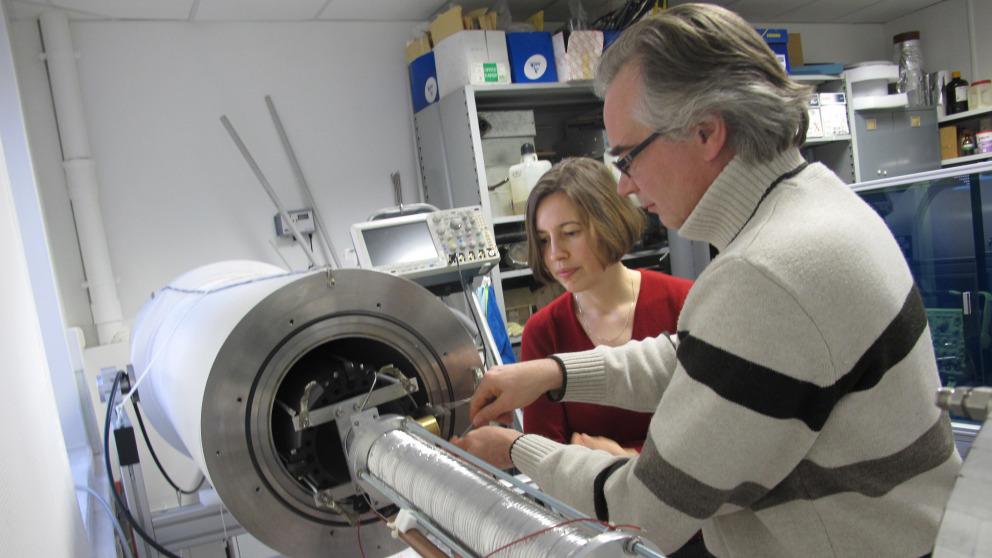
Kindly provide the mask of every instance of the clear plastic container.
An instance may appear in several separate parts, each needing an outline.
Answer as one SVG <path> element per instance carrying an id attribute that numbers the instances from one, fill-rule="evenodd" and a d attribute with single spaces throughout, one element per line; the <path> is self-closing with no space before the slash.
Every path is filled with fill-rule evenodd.
<path id="1" fill-rule="evenodd" d="M 918 106 L 930 104 L 924 77 L 925 73 L 923 69 L 924 64 L 919 32 L 914 31 L 897 34 L 893 38 L 895 53 L 894 58 L 899 67 L 899 79 L 897 83 L 897 92 L 906 93 L 909 106 Z"/>
<path id="2" fill-rule="evenodd" d="M 510 167 L 509 172 L 512 208 L 515 215 L 520 215 L 526 213 L 527 199 L 531 191 L 542 175 L 551 168 L 552 164 L 548 161 L 538 160 L 533 144 L 526 143 L 521 146 L 521 162 Z"/>
<path id="3" fill-rule="evenodd" d="M 973 110 L 992 107 L 992 81 L 988 80 L 974 81 L 969 87 L 967 96 L 968 102 L 968 109 Z"/>

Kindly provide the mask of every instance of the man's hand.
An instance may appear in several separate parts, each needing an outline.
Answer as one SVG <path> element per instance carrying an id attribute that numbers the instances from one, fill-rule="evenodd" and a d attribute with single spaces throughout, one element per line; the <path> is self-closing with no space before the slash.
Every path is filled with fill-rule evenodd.
<path id="1" fill-rule="evenodd" d="M 531 403 L 547 391 L 561 388 L 562 382 L 562 373 L 557 363 L 550 359 L 541 359 L 514 364 L 492 367 L 485 374 L 471 401 L 469 411 L 472 422 L 477 428 L 493 421 L 509 425 L 512 421 L 512 412 Z"/>
<path id="2" fill-rule="evenodd" d="M 516 439 L 523 435 L 520 431 L 494 426 L 485 426 L 478 429 L 470 431 L 463 439 L 456 436 L 451 439 L 451 443 L 495 467 L 502 470 L 513 468 L 513 463 L 510 458 L 510 447 Z"/>

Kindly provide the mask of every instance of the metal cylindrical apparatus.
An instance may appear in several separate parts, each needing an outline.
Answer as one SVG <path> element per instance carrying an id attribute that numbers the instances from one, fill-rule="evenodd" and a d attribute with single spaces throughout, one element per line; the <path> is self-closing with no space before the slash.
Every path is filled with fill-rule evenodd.
<path id="1" fill-rule="evenodd" d="M 504 556 L 510 558 L 585 558 L 641 555 L 659 557 L 653 545 L 628 532 L 611 530 L 573 510 L 571 517 L 562 515 L 567 506 L 542 493 L 540 503 L 498 480 L 475 464 L 464 461 L 437 444 L 444 444 L 401 417 L 375 417 L 367 415 L 354 418 L 352 423 L 354 434 L 348 445 L 348 453 L 363 489 L 376 493 L 381 492 L 406 509 L 413 511 L 431 525 L 433 533 L 451 546 L 450 550 L 461 556 Z"/>
<path id="2" fill-rule="evenodd" d="M 132 338 L 132 359 L 143 408 L 162 437 L 192 457 L 208 477 L 223 502 L 240 524 L 265 544 L 289 556 L 305 557 L 357 552 L 357 523 L 362 521 L 361 538 L 367 548 L 378 548 L 376 555 L 403 548 L 368 510 L 381 504 L 360 494 L 353 480 L 342 441 L 349 433 L 348 416 L 374 407 L 379 413 L 417 416 L 432 405 L 465 398 L 473 392 L 473 372 L 483 365 L 472 337 L 450 310 L 427 290 L 407 280 L 368 270 L 338 270 L 293 274 L 264 263 L 237 261 L 208 265 L 183 275 L 157 294 L 140 312 Z M 438 419 L 442 436 L 446 438 L 468 425 L 467 409 Z"/>

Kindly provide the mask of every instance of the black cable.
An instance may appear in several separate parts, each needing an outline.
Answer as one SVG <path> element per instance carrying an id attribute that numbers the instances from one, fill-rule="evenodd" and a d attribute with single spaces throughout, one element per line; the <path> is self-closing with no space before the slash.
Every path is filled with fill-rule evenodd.
<path id="1" fill-rule="evenodd" d="M 206 477 L 201 472 L 201 477 L 199 483 L 194 489 L 186 490 L 179 487 L 169 476 L 160 462 L 152 446 L 145 426 L 143 421 L 141 412 L 135 401 L 136 398 L 132 397 L 131 401 L 140 430 L 146 446 L 158 469 L 165 479 L 177 492 L 188 495 L 195 494 L 202 487 Z"/>
<path id="2" fill-rule="evenodd" d="M 124 373 L 120 371 L 115 378 L 108 400 L 104 434 L 104 457 L 106 470 L 111 491 L 118 506 L 134 531 L 161 554 L 169 558 L 181 558 L 164 547 L 147 534 L 136 521 L 121 498 L 113 482 L 113 471 L 111 467 L 109 446 L 111 417 L 112 417 L 114 402 L 119 385 Z"/>

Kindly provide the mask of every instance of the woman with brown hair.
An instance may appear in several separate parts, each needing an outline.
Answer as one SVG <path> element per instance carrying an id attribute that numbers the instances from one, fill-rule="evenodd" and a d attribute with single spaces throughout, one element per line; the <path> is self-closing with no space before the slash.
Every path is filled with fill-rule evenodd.
<path id="1" fill-rule="evenodd" d="M 528 197 L 526 224 L 530 267 L 537 279 L 548 284 L 559 283 L 568 291 L 533 315 L 526 323 L 521 344 L 521 360 L 545 358 L 552 354 L 586 350 L 599 345 L 618 346 L 666 332 L 674 333 L 678 315 L 692 282 L 653 271 L 627 269 L 620 260 L 642 236 L 647 223 L 645 215 L 628 198 L 618 195 L 613 174 L 602 162 L 589 158 L 564 159 L 543 176 Z M 541 398 L 524 409 L 524 431 L 541 435 L 563 443 L 575 443 L 621 455 L 638 453 L 645 439 L 651 414 L 587 403 L 560 403 Z"/>

